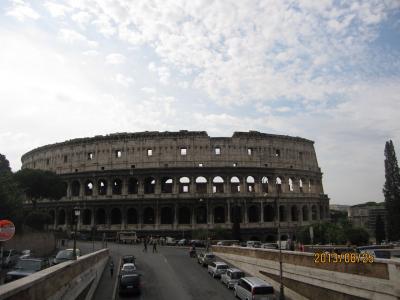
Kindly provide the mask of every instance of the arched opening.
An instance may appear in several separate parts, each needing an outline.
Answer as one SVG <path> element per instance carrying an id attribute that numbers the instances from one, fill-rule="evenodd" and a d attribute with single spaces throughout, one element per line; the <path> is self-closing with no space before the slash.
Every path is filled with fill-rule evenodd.
<path id="1" fill-rule="evenodd" d="M 161 192 L 164 193 L 172 193 L 173 191 L 173 179 L 169 177 L 163 177 L 161 181 Z"/>
<path id="2" fill-rule="evenodd" d="M 179 209 L 178 216 L 178 220 L 179 224 L 190 224 L 191 218 L 191 213 L 189 208 L 187 207 L 180 207 Z"/>
<path id="3" fill-rule="evenodd" d="M 179 180 L 179 192 L 182 193 L 187 193 L 191 190 L 189 189 L 190 179 L 187 177 L 181 177 Z"/>
<path id="4" fill-rule="evenodd" d="M 66 197 L 68 192 L 68 183 L 67 182 L 63 182 L 63 188 L 64 186 L 63 193 L 63 197 Z"/>
<path id="5" fill-rule="evenodd" d="M 92 196 L 93 194 L 93 188 L 94 186 L 92 181 L 91 180 L 87 180 L 85 183 L 85 195 L 88 196 Z"/>
<path id="6" fill-rule="evenodd" d="M 98 182 L 98 194 L 101 195 L 106 195 L 107 193 L 107 181 L 103 179 L 100 179 Z"/>
<path id="7" fill-rule="evenodd" d="M 122 193 L 122 183 L 121 179 L 117 178 L 113 180 L 112 189 L 112 193 L 115 195 L 121 195 Z"/>
<path id="8" fill-rule="evenodd" d="M 234 223 L 242 223 L 243 221 L 243 216 L 242 209 L 239 205 L 235 205 L 231 207 L 231 221 Z"/>
<path id="9" fill-rule="evenodd" d="M 246 188 L 247 192 L 248 192 L 252 193 L 255 192 L 255 180 L 253 176 L 248 176 L 246 179 Z"/>
<path id="10" fill-rule="evenodd" d="M 150 207 L 146 207 L 144 210 L 143 219 L 143 223 L 146 224 L 154 224 L 155 220 L 155 216 L 154 209 Z"/>
<path id="11" fill-rule="evenodd" d="M 73 181 L 72 183 L 71 190 L 72 196 L 76 197 L 80 195 L 80 185 L 79 181 Z"/>
<path id="12" fill-rule="evenodd" d="M 138 180 L 135 178 L 129 178 L 128 183 L 128 193 L 131 194 L 137 194 L 138 192 Z"/>
<path id="13" fill-rule="evenodd" d="M 111 223 L 112 225 L 116 224 L 120 224 L 122 223 L 122 219 L 121 212 L 119 208 L 113 208 L 111 211 Z"/>
<path id="14" fill-rule="evenodd" d="M 224 186 L 223 188 L 224 181 L 221 176 L 217 176 L 213 178 L 213 193 L 223 193 L 224 191 Z"/>
<path id="15" fill-rule="evenodd" d="M 299 220 L 299 216 L 298 216 L 299 214 L 297 206 L 293 205 L 291 208 L 291 215 L 292 221 L 297 221 Z"/>
<path id="16" fill-rule="evenodd" d="M 260 218 L 260 216 L 259 207 L 256 205 L 251 205 L 248 209 L 248 217 L 249 223 L 255 223 L 259 222 Z"/>
<path id="17" fill-rule="evenodd" d="M 293 181 L 290 177 L 288 180 L 288 190 L 291 192 L 293 192 L 294 188 L 293 187 Z"/>
<path id="18" fill-rule="evenodd" d="M 82 216 L 82 224 L 85 225 L 89 225 L 91 224 L 92 216 L 92 211 L 89 209 L 84 209 Z"/>
<path id="19" fill-rule="evenodd" d="M 96 215 L 96 224 L 106 224 L 106 214 L 104 209 L 100 208 L 98 210 L 97 208 Z"/>
<path id="20" fill-rule="evenodd" d="M 312 192 L 313 184 L 313 180 L 310 179 L 308 183 L 308 192 L 311 193 Z"/>
<path id="21" fill-rule="evenodd" d="M 276 191 L 280 193 L 282 192 L 282 179 L 280 177 L 276 177 L 276 182 L 275 180 L 276 186 Z"/>
<path id="22" fill-rule="evenodd" d="M 54 210 L 50 210 L 49 212 L 50 218 L 50 225 L 54 225 L 55 223 L 55 212 Z"/>
<path id="23" fill-rule="evenodd" d="M 196 223 L 199 224 L 206 224 L 207 222 L 207 210 L 206 206 L 203 205 L 196 208 Z"/>
<path id="24" fill-rule="evenodd" d="M 61 225 L 65 225 L 66 221 L 66 219 L 65 210 L 61 209 L 60 211 L 59 209 L 58 216 L 58 224 Z"/>
<path id="25" fill-rule="evenodd" d="M 309 217 L 308 215 L 309 215 L 308 211 L 308 207 L 307 206 L 303 206 L 302 209 L 302 217 L 303 221 L 308 221 Z"/>
<path id="26" fill-rule="evenodd" d="M 147 194 L 151 194 L 155 192 L 155 178 L 151 177 L 146 177 L 144 181 L 144 193 Z"/>
<path id="27" fill-rule="evenodd" d="M 303 180 L 301 179 L 299 179 L 299 189 L 300 193 L 303 193 Z"/>
<path id="28" fill-rule="evenodd" d="M 173 224 L 174 218 L 174 213 L 172 208 L 170 207 L 163 207 L 161 210 L 161 224 Z"/>
<path id="29" fill-rule="evenodd" d="M 281 241 L 287 241 L 288 240 L 288 236 L 284 234 L 285 235 L 281 235 Z"/>
<path id="30" fill-rule="evenodd" d="M 137 210 L 134 208 L 129 208 L 127 211 L 127 224 L 138 224 L 138 217 Z"/>
<path id="31" fill-rule="evenodd" d="M 285 222 L 283 221 L 287 221 L 287 216 L 286 207 L 282 205 L 280 206 L 279 207 L 279 220 Z"/>
<path id="32" fill-rule="evenodd" d="M 219 206 L 214 209 L 214 223 L 225 223 L 225 208 L 223 206 Z"/>
<path id="33" fill-rule="evenodd" d="M 268 235 L 265 240 L 267 242 L 275 242 L 276 240 L 274 236 L 270 235 Z"/>
<path id="34" fill-rule="evenodd" d="M 262 193 L 267 193 L 269 192 L 268 181 L 268 177 L 264 176 L 261 181 Z"/>
<path id="35" fill-rule="evenodd" d="M 200 176 L 195 179 L 196 188 L 196 192 L 199 193 L 207 193 L 207 179 L 204 177 Z"/>
<path id="36" fill-rule="evenodd" d="M 252 241 L 260 241 L 260 238 L 257 236 L 251 236 L 250 239 Z"/>
<path id="37" fill-rule="evenodd" d="M 265 205 L 263 209 L 264 209 L 264 221 L 266 222 L 270 222 L 274 221 L 275 217 L 275 208 L 271 205 L 267 204 L 269 205 Z"/>
<path id="38" fill-rule="evenodd" d="M 239 193 L 240 191 L 240 181 L 238 177 L 235 176 L 230 179 L 231 191 L 231 193 Z"/>
<path id="39" fill-rule="evenodd" d="M 311 209 L 312 213 L 312 218 L 313 222 L 315 220 L 317 220 L 317 212 L 318 214 L 317 209 L 317 208 L 314 204 Z"/>

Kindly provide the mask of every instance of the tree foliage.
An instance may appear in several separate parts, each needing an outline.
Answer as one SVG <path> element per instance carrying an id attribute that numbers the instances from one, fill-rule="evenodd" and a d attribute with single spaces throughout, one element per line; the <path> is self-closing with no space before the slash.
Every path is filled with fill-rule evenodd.
<path id="1" fill-rule="evenodd" d="M 400 173 L 395 152 L 393 142 L 390 140 L 386 142 L 385 149 L 385 182 L 383 190 L 384 195 L 385 199 L 385 205 L 387 213 L 387 231 L 388 239 L 393 241 L 396 240 L 400 240 Z"/>
<path id="2" fill-rule="evenodd" d="M 375 231 L 376 243 L 379 244 L 384 240 L 385 240 L 386 235 L 385 234 L 385 225 L 380 215 L 379 214 L 376 218 L 375 227 Z"/>
<path id="3" fill-rule="evenodd" d="M 46 226 L 47 225 L 51 224 L 52 220 L 51 216 L 47 213 L 36 210 L 34 210 L 27 214 L 24 221 L 25 225 L 37 230 L 44 230 Z"/>
<path id="4" fill-rule="evenodd" d="M 11 173 L 11 169 L 9 163 L 10 162 L 6 159 L 5 155 L 0 154 L 0 175 L 9 174 Z"/>

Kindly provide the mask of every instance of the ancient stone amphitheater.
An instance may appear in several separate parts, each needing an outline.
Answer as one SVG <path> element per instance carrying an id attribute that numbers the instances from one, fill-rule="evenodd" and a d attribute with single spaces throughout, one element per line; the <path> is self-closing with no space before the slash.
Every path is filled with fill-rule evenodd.
<path id="1" fill-rule="evenodd" d="M 145 234 L 180 237 L 190 237 L 193 230 L 198 229 L 232 228 L 233 216 L 239 221 L 243 238 L 271 240 L 276 238 L 279 219 L 283 235 L 294 237 L 299 226 L 313 223 L 329 218 L 329 198 L 323 193 L 322 176 L 312 141 L 303 138 L 261 133 L 256 131 L 236 132 L 230 137 L 210 137 L 205 131 L 181 131 L 177 132 L 153 132 L 121 133 L 70 140 L 37 148 L 21 156 L 23 168 L 51 170 L 61 175 L 66 185 L 66 195 L 59 201 L 41 201 L 38 206 L 49 213 L 53 219 L 52 228 L 60 230 L 72 227 L 74 206 L 81 209 L 77 227 L 81 231 L 89 231 L 95 228 L 99 232 L 114 232 L 122 230 L 135 230 L 141 235 Z M 279 211 L 277 206 L 279 198 Z"/>

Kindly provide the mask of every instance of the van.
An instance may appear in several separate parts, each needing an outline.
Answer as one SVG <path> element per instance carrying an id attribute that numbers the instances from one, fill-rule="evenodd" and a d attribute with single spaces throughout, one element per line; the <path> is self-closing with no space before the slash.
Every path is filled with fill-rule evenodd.
<path id="1" fill-rule="evenodd" d="M 274 290 L 272 286 L 266 282 L 259 278 L 255 277 L 242 277 L 237 283 L 234 287 L 234 295 L 238 298 L 244 300 L 248 299 L 257 300 L 271 300 L 275 299 Z"/>
<path id="2" fill-rule="evenodd" d="M 260 248 L 261 246 L 261 242 L 257 241 L 247 241 L 246 246 L 247 247 Z"/>

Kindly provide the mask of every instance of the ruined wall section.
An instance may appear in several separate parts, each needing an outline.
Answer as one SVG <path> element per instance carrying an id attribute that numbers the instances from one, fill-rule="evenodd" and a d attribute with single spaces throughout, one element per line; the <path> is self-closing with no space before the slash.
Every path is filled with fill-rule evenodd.
<path id="1" fill-rule="evenodd" d="M 150 132 L 113 134 L 105 136 L 98 136 L 91 138 L 76 139 L 37 148 L 25 154 L 22 158 L 22 168 L 49 170 L 62 174 L 96 171 L 128 169 L 157 168 L 186 168 L 209 167 L 259 167 L 291 169 L 320 172 L 314 148 L 314 142 L 303 138 L 268 134 L 253 131 L 247 132 L 235 132 L 232 137 L 209 137 L 205 131 L 180 131 L 178 132 Z M 186 151 L 186 155 L 182 155 L 180 151 Z M 216 153 L 219 148 L 220 154 Z"/>

